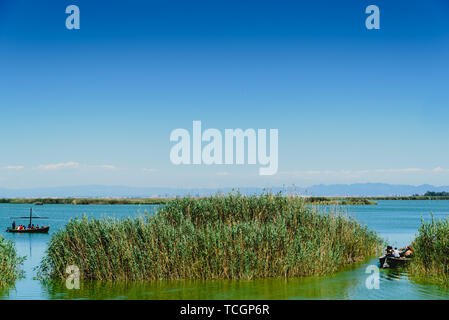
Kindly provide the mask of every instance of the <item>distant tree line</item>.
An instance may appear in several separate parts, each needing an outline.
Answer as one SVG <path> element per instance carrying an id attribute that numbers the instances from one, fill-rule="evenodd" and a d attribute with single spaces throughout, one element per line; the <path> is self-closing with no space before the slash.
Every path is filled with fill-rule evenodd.
<path id="1" fill-rule="evenodd" d="M 423 195 L 426 196 L 438 197 L 445 196 L 449 196 L 449 192 L 444 192 L 446 191 L 440 192 L 428 191 Z"/>

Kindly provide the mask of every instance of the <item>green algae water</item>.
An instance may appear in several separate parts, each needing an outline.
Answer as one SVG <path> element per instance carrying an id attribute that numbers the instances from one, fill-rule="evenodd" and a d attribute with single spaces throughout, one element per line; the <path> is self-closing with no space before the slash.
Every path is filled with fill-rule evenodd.
<path id="1" fill-rule="evenodd" d="M 366 268 L 371 265 L 378 265 L 377 259 L 374 258 L 346 268 L 330 276 L 282 279 L 263 279 L 247 281 L 227 280 L 192 281 L 188 280 L 164 280 L 140 282 L 117 282 L 83 281 L 79 290 L 68 290 L 64 281 L 56 280 L 43 281 L 36 279 L 36 268 L 44 255 L 52 233 L 63 227 L 69 219 L 85 214 L 96 218 L 107 217 L 115 217 L 120 218 L 137 216 L 145 212 L 153 212 L 158 206 L 146 205 L 88 205 L 84 206 L 64 205 L 46 205 L 34 207 L 33 213 L 50 218 L 46 220 L 37 220 L 33 223 L 51 225 L 50 234 L 11 234 L 4 232 L 12 221 L 10 217 L 27 215 L 30 205 L 0 204 L 0 234 L 14 242 L 19 255 L 27 257 L 22 268 L 25 273 L 24 278 L 17 281 L 14 287 L 0 290 L 0 299 L 449 299 L 449 290 L 425 282 L 412 279 L 402 270 L 380 270 L 380 289 L 370 289 L 366 287 L 365 283 L 370 274 L 366 273 Z M 449 212 L 449 200 L 385 200 L 379 202 L 377 206 L 347 206 L 347 211 L 361 223 L 376 231 L 393 246 L 401 247 L 410 243 L 416 234 L 422 218 L 429 221 L 431 211 L 436 219 L 446 216 Z M 27 223 L 17 219 L 16 223 Z"/>

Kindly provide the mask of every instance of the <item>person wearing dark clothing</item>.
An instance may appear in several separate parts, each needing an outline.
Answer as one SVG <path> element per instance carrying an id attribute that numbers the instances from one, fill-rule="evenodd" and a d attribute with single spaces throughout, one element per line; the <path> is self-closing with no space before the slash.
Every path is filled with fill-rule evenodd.
<path id="1" fill-rule="evenodd" d="M 12 229 L 14 230 L 16 227 L 15 221 L 13 221 L 12 224 Z"/>
<path id="2" fill-rule="evenodd" d="M 391 246 L 387 246 L 386 253 L 386 254 L 388 257 L 392 257 L 394 256 L 393 253 L 393 248 Z"/>

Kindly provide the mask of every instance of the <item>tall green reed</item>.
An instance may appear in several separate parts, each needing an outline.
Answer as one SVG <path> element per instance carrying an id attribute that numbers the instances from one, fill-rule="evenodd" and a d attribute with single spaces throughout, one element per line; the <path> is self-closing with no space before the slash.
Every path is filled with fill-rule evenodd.
<path id="1" fill-rule="evenodd" d="M 122 220 L 108 219 L 98 220 L 85 217 L 69 221 L 65 228 L 54 234 L 40 268 L 42 274 L 57 278 L 64 278 L 67 265 L 77 265 L 80 269 L 81 277 L 86 279 L 107 280 L 190 279 L 250 279 L 268 277 L 286 277 L 320 275 L 334 272 L 344 265 L 358 261 L 374 254 L 381 244 L 381 238 L 352 219 L 337 212 L 327 213 L 308 207 L 302 198 L 268 194 L 260 196 L 245 196 L 237 194 L 221 195 L 198 199 L 190 198 L 181 198 L 171 201 L 153 216 Z"/>
<path id="2" fill-rule="evenodd" d="M 429 222 L 422 221 L 418 234 L 412 244 L 414 251 L 414 259 L 409 269 L 411 274 L 425 280 L 449 286 L 449 219 L 435 220 L 432 215 L 431 221 Z"/>
<path id="3" fill-rule="evenodd" d="M 18 256 L 15 248 L 11 241 L 7 241 L 0 235 L 0 288 L 2 288 L 13 285 L 16 279 L 17 279 L 21 276 L 21 272 L 19 269 L 24 259 Z"/>

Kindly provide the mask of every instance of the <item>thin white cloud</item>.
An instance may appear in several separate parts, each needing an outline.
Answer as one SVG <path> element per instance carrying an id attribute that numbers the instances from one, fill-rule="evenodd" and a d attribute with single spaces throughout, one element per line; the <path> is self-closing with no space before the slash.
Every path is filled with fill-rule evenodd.
<path id="1" fill-rule="evenodd" d="M 303 176 L 316 176 L 320 175 L 329 176 L 353 175 L 357 175 L 369 173 L 369 170 L 309 170 L 305 171 L 283 171 L 279 173 L 284 175 Z"/>
<path id="2" fill-rule="evenodd" d="M 406 168 L 404 169 L 379 169 L 375 170 L 375 172 L 382 173 L 393 173 L 410 172 L 420 172 L 424 170 L 420 168 Z"/>
<path id="3" fill-rule="evenodd" d="M 13 165 L 9 166 L 5 166 L 4 169 L 11 170 L 19 170 L 24 169 L 24 166 L 20 165 Z"/>
<path id="4" fill-rule="evenodd" d="M 308 170 L 310 171 L 305 171 L 305 174 L 314 175 L 318 175 L 322 174 L 322 172 L 318 170 Z"/>
<path id="5" fill-rule="evenodd" d="M 438 173 L 449 172 L 449 169 L 445 169 L 441 167 L 437 167 L 432 170 L 432 171 L 436 173 Z"/>
<path id="6" fill-rule="evenodd" d="M 403 169 L 386 169 L 364 170 L 317 170 L 295 171 L 281 171 L 280 174 L 283 175 L 297 176 L 301 177 L 332 176 L 340 176 L 357 177 L 368 174 L 377 173 L 416 173 L 421 172 L 426 170 L 419 168 L 405 168 Z M 433 170 L 434 172 L 437 168 Z"/>
<path id="7" fill-rule="evenodd" d="M 113 165 L 94 165 L 96 166 L 91 166 L 89 167 L 97 168 L 106 169 L 113 170 L 117 169 L 117 167 Z"/>
<path id="8" fill-rule="evenodd" d="M 70 162 L 51 164 L 42 164 L 37 167 L 38 169 L 49 170 L 67 169 L 72 168 L 93 168 L 102 169 L 113 170 L 117 169 L 117 167 L 113 165 L 108 164 L 100 165 L 82 165 L 78 162 L 70 161 Z"/>
<path id="9" fill-rule="evenodd" d="M 403 172 L 419 172 L 424 171 L 423 169 L 419 168 L 406 168 L 408 169 L 404 169 Z"/>
<path id="10" fill-rule="evenodd" d="M 53 170 L 69 168 L 77 168 L 81 165 L 77 162 L 65 162 L 67 163 L 48 164 L 39 165 L 38 167 L 39 169 L 48 170 Z"/>

